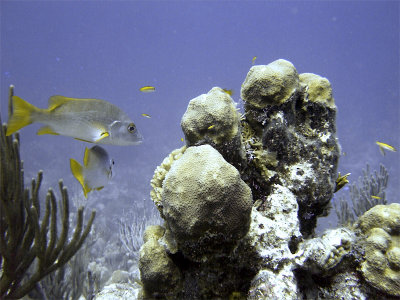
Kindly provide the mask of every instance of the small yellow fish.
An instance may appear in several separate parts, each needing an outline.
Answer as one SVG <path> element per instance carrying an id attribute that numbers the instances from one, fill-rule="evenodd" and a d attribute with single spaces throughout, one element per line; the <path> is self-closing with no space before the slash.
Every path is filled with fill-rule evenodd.
<path id="1" fill-rule="evenodd" d="M 222 89 L 225 93 L 231 96 L 232 96 L 234 92 L 231 88 L 230 90 L 226 89 Z"/>
<path id="2" fill-rule="evenodd" d="M 215 124 L 211 125 L 207 128 L 209 130 L 215 127 Z"/>
<path id="3" fill-rule="evenodd" d="M 181 142 L 184 142 L 184 138 L 181 138 Z"/>
<path id="4" fill-rule="evenodd" d="M 381 197 L 372 195 L 371 198 L 379 200 L 382 199 Z"/>
<path id="5" fill-rule="evenodd" d="M 6 135 L 8 136 L 28 125 L 34 123 L 41 123 L 45 125 L 36 133 L 39 135 L 48 134 L 68 136 L 87 142 L 94 143 L 121 145 L 135 145 L 142 142 L 142 138 L 135 125 L 129 117 L 120 109 L 116 106 L 104 100 L 96 99 L 89 99 L 69 98 L 61 96 L 53 96 L 49 98 L 48 109 L 41 109 L 14 95 L 12 99 L 14 110 L 12 115 L 9 120 Z"/>
<path id="6" fill-rule="evenodd" d="M 139 89 L 141 92 L 147 93 L 149 92 L 153 92 L 155 91 L 155 87 L 151 86 L 144 86 Z"/>
<path id="7" fill-rule="evenodd" d="M 148 114 L 144 113 L 141 114 L 143 117 L 150 118 L 152 117 Z"/>
<path id="8" fill-rule="evenodd" d="M 255 63 L 256 58 L 257 60 L 257 56 L 254 56 L 252 59 L 252 65 L 256 64 Z"/>
<path id="9" fill-rule="evenodd" d="M 392 146 L 388 144 L 377 141 L 376 144 L 378 145 L 381 152 L 384 157 L 385 155 L 385 151 L 383 150 L 390 150 L 388 151 L 396 152 L 397 150 Z"/>
<path id="10" fill-rule="evenodd" d="M 346 185 L 346 184 L 350 182 L 347 179 L 348 176 L 352 174 L 350 173 L 348 173 L 342 176 L 341 175 L 340 171 L 338 174 L 338 178 L 336 180 L 336 184 L 335 188 L 334 193 L 338 191 Z"/>
<path id="11" fill-rule="evenodd" d="M 83 161 L 83 167 L 80 163 L 73 159 L 70 159 L 70 166 L 72 174 L 76 178 L 83 188 L 84 196 L 87 197 L 87 194 L 93 190 L 100 190 L 108 183 L 112 176 L 112 168 L 114 161 L 109 159 L 108 154 L 105 149 L 97 145 L 89 149 L 85 148 L 84 158 Z"/>

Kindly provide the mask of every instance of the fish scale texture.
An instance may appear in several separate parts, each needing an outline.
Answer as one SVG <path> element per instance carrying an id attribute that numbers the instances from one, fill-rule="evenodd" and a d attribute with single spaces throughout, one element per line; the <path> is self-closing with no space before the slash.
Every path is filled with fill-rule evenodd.
<path id="1" fill-rule="evenodd" d="M 245 235 L 249 229 L 250 215 L 252 204 L 252 196 L 250 188 L 241 180 L 239 172 L 231 165 L 225 161 L 219 152 L 209 145 L 194 147 L 189 147 L 180 159 L 173 164 L 163 183 L 162 203 L 163 207 L 163 214 L 172 233 L 183 253 L 194 260 L 198 260 L 209 252 L 229 251 L 237 241 Z"/>

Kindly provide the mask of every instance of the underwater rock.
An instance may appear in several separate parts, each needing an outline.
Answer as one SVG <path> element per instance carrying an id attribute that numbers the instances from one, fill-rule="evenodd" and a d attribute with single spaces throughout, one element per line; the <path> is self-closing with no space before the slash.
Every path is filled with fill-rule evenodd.
<path id="1" fill-rule="evenodd" d="M 216 148 L 229 163 L 235 163 L 236 167 L 239 163 L 244 163 L 244 152 L 241 144 L 239 114 L 236 107 L 236 103 L 232 99 L 229 94 L 219 87 L 213 87 L 207 94 L 203 94 L 191 100 L 188 105 L 187 109 L 182 118 L 181 123 L 182 130 L 185 136 L 186 146 L 196 146 L 208 144 Z"/>
<path id="2" fill-rule="evenodd" d="M 356 240 L 355 234 L 350 229 L 344 228 L 338 228 L 336 229 L 329 230 L 322 235 L 323 236 L 304 241 L 299 247 L 298 257 L 296 259 L 296 263 L 303 269 L 305 269 L 312 274 L 322 274 L 326 276 L 328 272 L 337 266 L 342 261 L 345 256 L 349 254 Z"/>
<path id="3" fill-rule="evenodd" d="M 297 287 L 295 275 L 293 272 L 293 265 L 294 253 L 297 248 L 298 241 L 301 237 L 299 229 L 299 223 L 297 215 L 298 211 L 298 206 L 295 195 L 288 189 L 278 185 L 273 185 L 271 193 L 264 204 L 269 210 L 257 211 L 254 206 L 251 214 L 252 222 L 248 235 L 244 238 L 259 258 L 258 266 L 260 270 L 251 283 L 248 299 L 260 299 L 264 297 L 266 299 L 297 299 Z M 242 255 L 248 255 L 246 252 Z"/>
<path id="4" fill-rule="evenodd" d="M 371 286 L 392 296 L 400 297 L 400 204 L 396 203 L 388 205 L 379 205 L 375 206 L 362 215 L 358 220 L 356 224 L 356 228 L 360 229 L 362 234 L 360 244 L 363 250 L 363 256 L 364 260 L 361 264 L 360 270 L 364 278 Z"/>
<path id="5" fill-rule="evenodd" d="M 171 259 L 162 245 L 158 241 L 158 236 L 159 230 L 157 233 L 150 238 L 143 244 L 140 250 L 139 267 L 144 290 L 144 299 L 158 297 L 166 297 L 175 295 L 181 288 L 181 273 L 179 269 Z M 148 238 L 151 234 L 147 233 L 146 235 Z"/>
<path id="6" fill-rule="evenodd" d="M 252 203 L 251 189 L 241 180 L 239 172 L 233 166 L 226 162 L 218 151 L 208 145 L 189 147 L 178 161 L 174 163 L 165 177 L 163 184 L 162 201 L 163 213 L 166 223 L 183 254 L 193 260 L 198 261 L 205 259 L 211 253 L 229 253 L 236 244 L 247 232 L 250 224 L 250 214 Z"/>
<path id="7" fill-rule="evenodd" d="M 101 292 L 98 293 L 95 298 L 97 300 L 127 300 L 138 299 L 138 295 L 140 294 L 140 288 L 139 284 L 135 283 L 134 284 L 122 283 L 113 283 L 109 285 L 108 285 L 103 288 Z"/>
<path id="8" fill-rule="evenodd" d="M 262 109 L 270 105 L 278 105 L 288 100 L 295 91 L 299 89 L 299 79 L 297 71 L 293 65 L 293 64 L 288 61 L 283 59 L 279 59 L 267 65 L 257 65 L 252 67 L 246 77 L 241 90 L 241 96 L 244 101 L 255 108 Z"/>
<path id="9" fill-rule="evenodd" d="M 309 73 L 298 75 L 296 70 L 292 64 L 283 60 L 278 60 L 266 66 L 256 66 L 251 68 L 242 87 L 242 96 L 245 103 L 245 113 L 246 119 L 242 121 L 242 136 L 248 162 L 247 175 L 251 179 L 252 189 L 255 199 L 262 198 L 268 194 L 269 187 L 275 182 L 288 188 L 296 195 L 299 205 L 299 216 L 302 235 L 308 236 L 312 234 L 319 216 L 326 216 L 330 208 L 329 203 L 334 191 L 340 148 L 336 136 L 336 109 L 329 81 L 325 78 Z M 261 193 L 257 192 L 258 187 L 261 187 Z"/>
<path id="10" fill-rule="evenodd" d="M 345 272 L 336 274 L 331 277 L 325 281 L 322 280 L 323 284 L 316 286 L 313 283 L 306 279 L 302 278 L 298 285 L 301 289 L 301 296 L 298 297 L 298 299 L 351 299 L 358 300 L 377 299 L 370 296 L 369 291 L 365 286 L 360 284 L 360 279 L 358 273 L 354 271 L 345 271 Z"/>
<path id="11" fill-rule="evenodd" d="M 150 192 L 150 196 L 157 208 L 160 213 L 161 217 L 163 217 L 161 199 L 162 201 L 162 192 L 163 188 L 162 185 L 166 175 L 170 169 L 174 161 L 178 160 L 182 155 L 185 151 L 187 147 L 183 146 L 182 148 L 176 149 L 170 153 L 156 169 L 150 183 L 153 189 Z"/>
<path id="12" fill-rule="evenodd" d="M 346 282 L 341 268 L 348 268 L 353 286 L 346 290 L 347 295 L 364 295 L 355 275 L 356 258 L 351 254 L 355 240 L 353 232 L 344 228 L 329 232 L 320 238 L 310 239 L 316 226 L 317 217 L 327 214 L 335 186 L 340 148 L 336 136 L 336 109 L 329 80 L 311 73 L 298 74 L 294 66 L 288 61 L 278 60 L 266 66 L 255 66 L 251 68 L 242 86 L 245 113 L 240 121 L 235 104 L 229 95 L 219 88 L 213 88 L 209 92 L 191 100 L 181 123 L 187 146 L 172 152 L 156 170 L 151 183 L 153 188 L 151 196 L 165 222 L 164 227 L 153 228 L 140 255 L 149 267 L 151 260 L 168 261 L 166 269 L 174 274 L 174 284 L 167 288 L 163 269 L 152 268 L 152 280 L 145 282 L 151 277 L 142 276 L 145 294 L 180 299 L 299 299 L 303 295 L 319 295 L 339 295 L 341 286 Z M 302 278 L 306 279 L 304 283 L 312 282 L 310 288 L 303 285 Z M 329 285 L 325 276 L 335 280 Z M 156 256 L 149 249 L 158 249 Z M 322 281 L 313 279 L 321 275 Z M 397 257 L 397 251 L 390 257 Z M 160 285 L 156 288 L 157 279 Z"/>

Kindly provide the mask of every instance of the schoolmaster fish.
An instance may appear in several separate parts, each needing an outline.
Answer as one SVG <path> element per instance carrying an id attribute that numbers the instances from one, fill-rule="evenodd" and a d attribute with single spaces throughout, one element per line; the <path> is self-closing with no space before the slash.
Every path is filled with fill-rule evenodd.
<path id="1" fill-rule="evenodd" d="M 89 149 L 86 146 L 83 161 L 83 165 L 82 165 L 74 159 L 70 158 L 70 165 L 71 171 L 73 175 L 79 182 L 83 188 L 84 196 L 87 197 L 87 194 L 93 190 L 100 190 L 108 183 L 112 176 L 112 167 L 114 163 L 113 160 L 110 160 L 109 156 L 105 149 L 97 145 L 96 145 Z"/>
<path id="2" fill-rule="evenodd" d="M 41 109 L 16 96 L 12 96 L 14 111 L 8 123 L 7 131 L 6 135 L 8 136 L 20 129 L 32 123 L 41 123 L 45 125 L 37 132 L 38 135 L 49 134 L 69 136 L 77 139 L 92 143 L 96 143 L 118 145 L 135 145 L 141 143 L 142 137 L 131 119 L 120 109 L 116 106 L 104 100 L 96 99 L 87 99 L 71 98 L 60 96 L 53 96 L 49 98 L 47 109 Z"/>

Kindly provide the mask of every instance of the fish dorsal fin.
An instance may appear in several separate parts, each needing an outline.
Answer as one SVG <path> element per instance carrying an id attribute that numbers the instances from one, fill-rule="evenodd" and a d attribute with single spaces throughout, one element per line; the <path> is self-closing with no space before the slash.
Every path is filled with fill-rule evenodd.
<path id="1" fill-rule="evenodd" d="M 81 185 L 82 186 L 85 198 L 87 198 L 87 194 L 92 190 L 90 187 L 88 187 L 84 180 L 83 172 L 83 168 L 81 164 L 80 166 L 80 163 L 73 159 L 70 159 L 70 165 L 71 171 L 73 175 L 78 181 Z"/>
<path id="2" fill-rule="evenodd" d="M 56 96 L 51 96 L 48 101 L 48 109 L 51 111 L 57 108 L 70 101 L 73 101 L 77 99 L 73 98 L 70 98 L 58 95 L 54 95 Z"/>
<path id="3" fill-rule="evenodd" d="M 58 133 L 54 132 L 52 128 L 49 126 L 45 126 L 41 127 L 37 132 L 37 135 L 42 135 L 46 134 L 59 135 Z"/>
<path id="4" fill-rule="evenodd" d="M 70 168 L 73 175 L 78 181 L 81 185 L 84 190 L 85 188 L 85 186 L 83 174 L 83 168 L 81 164 L 74 159 L 70 159 Z"/>
<path id="5" fill-rule="evenodd" d="M 59 95 L 53 95 L 55 96 L 51 96 L 48 101 L 48 110 L 51 111 L 69 102 L 74 101 L 81 101 L 79 102 L 86 101 L 91 101 L 104 102 L 104 100 L 95 99 L 73 98 L 67 97 Z"/>

